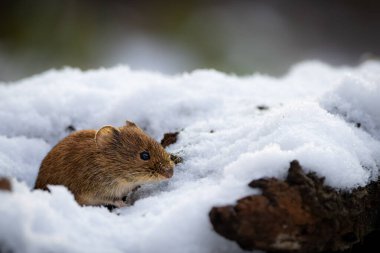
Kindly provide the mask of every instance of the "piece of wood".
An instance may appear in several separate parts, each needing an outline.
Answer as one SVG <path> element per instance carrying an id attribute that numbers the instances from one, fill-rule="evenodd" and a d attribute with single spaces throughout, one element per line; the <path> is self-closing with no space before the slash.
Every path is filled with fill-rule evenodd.
<path id="1" fill-rule="evenodd" d="M 173 132 L 169 133 L 165 133 L 163 139 L 161 140 L 161 144 L 165 149 L 168 146 L 177 142 L 177 139 L 179 132 Z"/>
<path id="2" fill-rule="evenodd" d="M 248 186 L 262 189 L 262 194 L 248 196 L 237 201 L 237 204 L 221 207 L 215 207 L 210 211 L 209 216 L 214 229 L 219 234 L 238 243 L 241 248 L 248 250 L 258 249 L 269 252 L 320 252 L 344 250 L 351 249 L 353 245 L 363 241 L 364 237 L 371 232 L 379 228 L 380 188 L 379 182 L 373 182 L 364 187 L 360 187 L 349 192 L 339 191 L 324 185 L 324 179 L 318 177 L 313 173 L 305 174 L 300 165 L 297 161 L 293 161 L 290 166 L 286 180 L 284 181 L 273 178 L 266 178 L 252 181 Z"/>
<path id="3" fill-rule="evenodd" d="M 0 190 L 6 191 L 10 191 L 12 190 L 11 183 L 9 180 L 10 179 L 4 178 L 0 178 Z"/>

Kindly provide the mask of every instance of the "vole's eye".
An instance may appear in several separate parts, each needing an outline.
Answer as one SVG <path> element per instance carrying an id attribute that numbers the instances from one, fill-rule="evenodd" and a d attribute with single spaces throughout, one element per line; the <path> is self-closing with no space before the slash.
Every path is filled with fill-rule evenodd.
<path id="1" fill-rule="evenodd" d="M 145 151 L 144 151 L 140 153 L 140 158 L 143 160 L 149 160 L 150 159 L 150 155 L 149 152 Z"/>

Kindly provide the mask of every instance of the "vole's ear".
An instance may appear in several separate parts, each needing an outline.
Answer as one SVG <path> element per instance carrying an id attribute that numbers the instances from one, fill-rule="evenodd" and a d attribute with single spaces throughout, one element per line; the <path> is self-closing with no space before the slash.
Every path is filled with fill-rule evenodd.
<path id="1" fill-rule="evenodd" d="M 127 120 L 126 122 L 126 126 L 137 127 L 137 125 L 133 122 Z"/>
<path id="2" fill-rule="evenodd" d="M 120 131 L 118 129 L 111 126 L 104 126 L 96 132 L 95 139 L 95 140 L 99 148 L 105 147 L 108 144 L 116 143 L 119 139 L 120 135 Z"/>

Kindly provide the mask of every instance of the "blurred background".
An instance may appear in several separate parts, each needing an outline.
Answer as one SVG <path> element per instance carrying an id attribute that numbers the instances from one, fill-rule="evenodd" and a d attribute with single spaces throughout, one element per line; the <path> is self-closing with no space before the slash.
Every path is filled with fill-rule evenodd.
<path id="1" fill-rule="evenodd" d="M 119 64 L 127 64 L 133 69 L 146 69 L 171 74 L 202 68 L 210 68 L 239 75 L 245 75 L 257 72 L 278 76 L 283 75 L 293 64 L 306 59 L 320 60 L 335 65 L 356 65 L 365 60 L 380 56 L 380 1 L 354 0 L 329 1 L 325 0 L 313 1 L 300 0 L 284 1 L 267 0 L 257 1 L 240 0 L 230 1 L 209 1 L 205 0 L 183 1 L 174 1 L 70 0 L 0 0 L 0 81 L 12 81 L 53 68 L 68 66 L 84 69 L 113 66 Z"/>

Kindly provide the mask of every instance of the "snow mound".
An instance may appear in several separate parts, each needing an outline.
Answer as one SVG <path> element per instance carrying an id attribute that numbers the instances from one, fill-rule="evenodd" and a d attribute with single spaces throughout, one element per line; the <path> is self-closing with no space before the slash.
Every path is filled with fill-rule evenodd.
<path id="1" fill-rule="evenodd" d="M 297 65 L 283 78 L 274 78 L 259 74 L 243 77 L 232 76 L 211 70 L 200 70 L 173 76 L 141 71 L 133 71 L 124 66 L 83 72 L 77 69 L 52 70 L 8 85 L 0 85 L 0 176 L 12 177 L 13 192 L 0 192 L 0 249 L 10 249 L 15 252 L 243 252 L 238 246 L 214 233 L 208 219 L 208 212 L 212 206 L 232 203 L 235 199 L 257 192 L 246 185 L 253 179 L 270 176 L 281 178 L 285 176 L 291 160 L 297 159 L 306 169 L 326 178 L 326 183 L 333 187 L 348 190 L 377 179 L 380 166 L 380 63 L 372 61 L 353 68 L 334 68 L 319 62 L 305 62 Z M 176 167 L 173 178 L 168 181 L 142 187 L 139 200 L 132 206 L 111 213 L 103 207 L 79 207 L 66 187 L 53 186 L 50 193 L 31 189 L 35 181 L 40 162 L 53 145 L 69 133 L 68 129 L 97 129 L 104 125 L 122 126 L 127 119 L 135 122 L 154 138 L 160 140 L 165 132 L 180 131 L 177 143 L 168 147 L 168 151 L 182 155 L 184 162 Z"/>
<path id="2" fill-rule="evenodd" d="M 374 137 L 380 140 L 380 75 L 376 75 L 370 70 L 377 71 L 374 65 L 370 67 L 364 69 L 362 76 L 350 75 L 343 79 L 338 87 L 326 95 L 322 101 L 322 103 L 327 110 L 332 113 L 340 116 L 349 122 L 355 123 L 357 127 L 361 127 Z"/>

